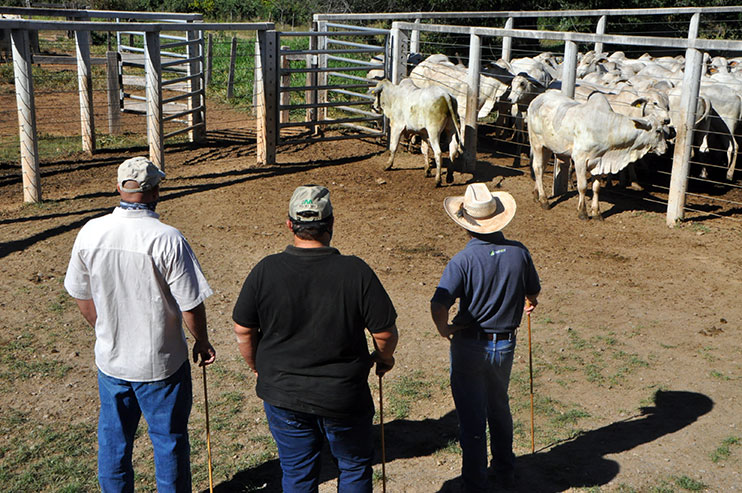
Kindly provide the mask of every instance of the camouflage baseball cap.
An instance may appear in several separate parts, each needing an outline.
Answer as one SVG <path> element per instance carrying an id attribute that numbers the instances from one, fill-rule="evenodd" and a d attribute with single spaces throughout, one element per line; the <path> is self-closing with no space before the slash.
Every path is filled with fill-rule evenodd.
<path id="1" fill-rule="evenodd" d="M 165 173 L 158 168 L 148 159 L 140 156 L 125 160 L 118 168 L 118 184 L 124 191 L 129 193 L 142 192 L 152 189 L 159 184 L 161 180 L 165 177 Z M 130 180 L 138 183 L 139 188 L 124 188 L 123 183 Z"/>
<path id="2" fill-rule="evenodd" d="M 329 190 L 325 187 L 317 185 L 306 185 L 295 188 L 289 204 L 289 217 L 295 221 L 304 222 L 310 222 L 323 220 L 333 215 L 333 211 L 329 196 Z"/>

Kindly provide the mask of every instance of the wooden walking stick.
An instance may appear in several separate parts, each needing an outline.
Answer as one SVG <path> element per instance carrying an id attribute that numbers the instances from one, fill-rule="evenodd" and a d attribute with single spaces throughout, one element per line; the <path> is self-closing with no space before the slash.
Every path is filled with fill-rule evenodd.
<path id="1" fill-rule="evenodd" d="M 207 385 L 206 374 L 206 365 L 202 366 L 203 370 L 204 397 L 205 401 L 206 430 L 207 449 L 208 457 L 208 467 L 209 485 L 209 489 L 210 493 L 213 493 L 212 459 L 211 455 L 210 440 L 209 414 L 208 403 Z"/>
<path id="2" fill-rule="evenodd" d="M 534 426 L 534 402 L 533 379 L 532 354 L 531 341 L 531 317 L 530 313 L 527 314 L 528 328 L 528 335 L 529 357 L 529 365 L 530 387 L 530 400 L 531 422 L 531 448 L 533 454 L 535 451 Z"/>
<path id="3" fill-rule="evenodd" d="M 386 493 L 386 486 L 385 463 L 385 441 L 384 428 L 383 405 L 383 394 L 382 379 L 382 375 L 378 375 L 379 381 L 379 410 L 380 420 L 381 442 L 382 468 L 382 493 Z"/>

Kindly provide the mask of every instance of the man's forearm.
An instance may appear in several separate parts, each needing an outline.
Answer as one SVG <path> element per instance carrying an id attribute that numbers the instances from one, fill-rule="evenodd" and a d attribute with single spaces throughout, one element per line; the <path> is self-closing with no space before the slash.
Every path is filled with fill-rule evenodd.
<path id="1" fill-rule="evenodd" d="M 433 321 L 440 335 L 444 337 L 448 338 L 451 332 L 448 320 L 449 315 L 447 307 L 437 302 L 431 302 L 430 308 Z"/>
<path id="2" fill-rule="evenodd" d="M 395 324 L 390 327 L 380 332 L 372 333 L 372 335 L 374 346 L 379 357 L 383 360 L 391 360 L 392 358 L 398 342 L 398 332 Z"/>
<path id="3" fill-rule="evenodd" d="M 208 342 L 207 322 L 206 317 L 205 305 L 201 303 L 191 310 L 185 311 L 182 312 L 184 322 L 187 328 L 196 341 Z"/>
<path id="4" fill-rule="evenodd" d="M 259 330 L 256 328 L 245 327 L 235 323 L 234 330 L 237 340 L 239 350 L 243 358 L 252 371 L 257 374 L 256 361 L 256 355 L 258 343 L 258 336 Z"/>
<path id="5" fill-rule="evenodd" d="M 95 327 L 97 319 L 97 313 L 96 308 L 92 299 L 79 299 L 75 298 L 76 302 L 81 313 L 84 318 L 89 324 L 91 327 Z"/>

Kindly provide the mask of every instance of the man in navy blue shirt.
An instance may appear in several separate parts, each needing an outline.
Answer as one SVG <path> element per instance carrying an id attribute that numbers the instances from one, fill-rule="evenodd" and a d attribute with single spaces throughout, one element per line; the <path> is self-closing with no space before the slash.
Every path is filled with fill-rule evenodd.
<path id="1" fill-rule="evenodd" d="M 450 217 L 467 231 L 471 238 L 465 247 L 453 257 L 446 267 L 431 302 L 431 315 L 440 335 L 450 340 L 450 374 L 451 388 L 459 420 L 459 435 L 462 452 L 462 476 L 466 493 L 488 492 L 486 428 L 489 424 L 492 471 L 504 487 L 514 487 L 513 423 L 507 394 L 516 341 L 516 332 L 524 311 L 529 314 L 535 308 L 540 290 L 540 281 L 527 248 L 519 242 L 507 240 L 500 231 L 514 218 L 516 203 L 508 192 L 490 192 L 484 183 L 468 185 L 464 196 L 445 198 L 444 208 Z M 458 312 L 449 324 L 449 310 L 457 298 L 459 302 Z"/>

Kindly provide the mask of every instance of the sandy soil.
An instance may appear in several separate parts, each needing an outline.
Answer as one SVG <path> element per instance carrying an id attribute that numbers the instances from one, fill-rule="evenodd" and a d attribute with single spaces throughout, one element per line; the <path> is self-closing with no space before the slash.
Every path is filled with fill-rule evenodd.
<path id="1" fill-rule="evenodd" d="M 739 221 L 707 217 L 675 229 L 666 228 L 663 208 L 640 193 L 603 193 L 604 222 L 577 220 L 575 195 L 570 194 L 546 212 L 531 200 L 532 183 L 526 168 L 513 168 L 482 141 L 476 178 L 515 195 L 519 212 L 504 233 L 527 244 L 542 278 L 543 292 L 531 324 L 536 412 L 535 453 L 531 454 L 527 330 L 522 326 L 510 394 L 516 420 L 519 492 L 575 491 L 591 487 L 604 491 L 658 491 L 685 476 L 705 484 L 708 491 L 723 492 L 740 490 L 742 447 L 732 447 L 729 458 L 713 463 L 710 455 L 729 437 L 742 437 L 742 366 L 739 361 L 742 281 L 742 234 Z M 398 309 L 401 336 L 396 368 L 384 380 L 387 489 L 394 492 L 458 491 L 459 456 L 455 448 L 456 418 L 447 382 L 447 342 L 437 336 L 428 312 L 428 301 L 447 260 L 465 244 L 465 234 L 443 214 L 443 197 L 462 194 L 471 174 L 457 174 L 454 183 L 437 189 L 423 174 L 420 155 L 402 154 L 395 170 L 383 172 L 384 148 L 374 142 L 343 141 L 280 149 L 276 166 L 255 168 L 254 135 L 251 130 L 222 126 L 227 111 L 211 112 L 209 140 L 199 146 L 168 146 L 160 212 L 164 221 L 179 228 L 190 241 L 216 294 L 207 301 L 211 337 L 220 359 L 208 372 L 216 491 L 280 491 L 279 463 L 264 440 L 267 432 L 253 380 L 239 356 L 231 331 L 231 310 L 245 275 L 264 255 L 282 250 L 290 240 L 284 225 L 288 198 L 296 185 L 319 182 L 330 188 L 336 213 L 334 247 L 364 259 L 376 270 Z M 72 367 L 61 377 L 40 374 L 0 384 L 3 418 L 23 410 L 33 422 L 63 427 L 71 422 L 94 425 L 98 410 L 91 335 L 61 285 L 75 234 L 87 220 L 108 212 L 115 204 L 115 170 L 121 161 L 146 149 L 103 151 L 90 158 L 81 155 L 42 164 L 44 204 L 23 207 L 19 169 L 13 165 L 0 166 L 0 272 L 2 277 L 0 337 L 3 347 L 31 336 L 34 348 L 22 358 L 61 362 Z M 203 436 L 204 412 L 200 370 L 194 367 L 195 403 L 191 423 L 194 436 Z M 203 442 L 194 439 L 194 476 L 200 489 L 206 489 Z M 411 382 L 419 383 L 405 415 L 389 401 Z M 320 491 L 333 491 L 336 474 L 328 461 Z M 145 444 L 137 447 L 137 468 L 151 468 Z M 83 459 L 94 464 L 95 439 Z M 0 443 L 12 449 L 11 431 Z"/>

